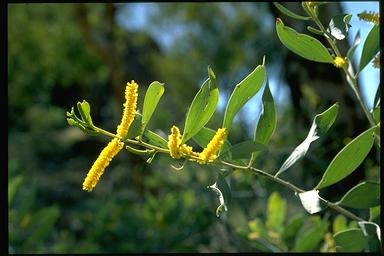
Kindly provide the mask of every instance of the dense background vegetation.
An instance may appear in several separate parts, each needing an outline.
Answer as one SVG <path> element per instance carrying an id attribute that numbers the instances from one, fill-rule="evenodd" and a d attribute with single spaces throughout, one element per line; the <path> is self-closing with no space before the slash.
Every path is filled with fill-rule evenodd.
<path id="1" fill-rule="evenodd" d="M 292 150 L 306 135 L 314 115 L 324 110 L 336 101 L 340 102 L 340 115 L 325 139 L 310 149 L 308 156 L 294 165 L 295 170 L 282 176 L 296 185 L 309 189 L 315 185 L 333 157 L 346 143 L 368 127 L 356 101 L 347 89 L 343 76 L 330 65 L 319 64 L 301 59 L 288 52 L 278 40 L 274 27 L 276 10 L 272 5 L 261 3 L 211 3 L 193 4 L 153 4 L 149 22 L 150 29 L 136 29 L 123 19 L 134 15 L 131 4 L 22 4 L 8 5 L 8 107 L 9 253 L 143 252 L 179 252 L 184 251 L 211 252 L 278 251 L 296 248 L 313 228 L 322 226 L 318 243 L 303 249 L 327 251 L 327 233 L 332 233 L 349 224 L 334 212 L 309 217 L 293 193 L 265 179 L 239 173 L 231 176 L 232 200 L 228 212 L 219 218 L 214 215 L 218 197 L 206 188 L 216 180 L 217 169 L 189 164 L 181 172 L 170 168 L 171 158 L 159 155 L 149 166 L 145 159 L 125 151 L 115 158 L 92 193 L 82 192 L 82 182 L 91 165 L 109 138 L 87 136 L 78 129 L 67 125 L 65 113 L 80 100 L 85 99 L 92 104 L 93 123 L 108 130 L 114 130 L 120 119 L 125 83 L 133 79 L 140 84 L 139 103 L 141 107 L 146 88 L 154 79 L 165 83 L 165 93 L 148 127 L 166 136 L 174 123 L 182 127 L 187 108 L 206 75 L 208 65 L 215 71 L 221 93 L 218 111 L 208 125 L 216 129 L 222 122 L 224 107 L 234 86 L 261 62 L 265 54 L 268 75 L 277 81 L 273 90 L 278 114 L 277 128 L 268 148 L 254 164 L 268 171 L 277 170 Z M 335 202 L 362 178 L 379 180 L 378 153 L 374 148 L 368 158 L 355 173 L 330 189 L 324 197 Z M 258 114 L 259 97 L 238 115 L 230 137 L 231 141 L 238 142 L 251 137 Z M 280 238 L 275 235 L 293 218 L 300 224 L 293 233 Z M 340 7 L 333 3 L 323 18 L 327 20 Z M 178 34 L 165 44 L 161 42 L 169 31 Z M 268 198 L 279 210 L 268 209 Z M 358 214 L 368 217 L 370 213 L 361 209 Z M 295 27 L 296 22 L 287 18 L 287 23 Z M 271 215 L 280 211 L 282 216 Z"/>

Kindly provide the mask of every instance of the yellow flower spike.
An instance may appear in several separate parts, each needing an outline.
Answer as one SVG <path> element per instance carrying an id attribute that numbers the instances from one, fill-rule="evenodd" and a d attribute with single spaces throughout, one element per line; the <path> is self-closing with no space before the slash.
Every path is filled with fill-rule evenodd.
<path id="1" fill-rule="evenodd" d="M 340 68 L 344 67 L 345 66 L 347 62 L 346 63 L 346 58 L 343 58 L 339 56 L 337 56 L 334 60 L 334 62 L 333 63 L 335 67 Z"/>
<path id="2" fill-rule="evenodd" d="M 89 192 L 91 192 L 98 182 L 105 169 L 113 158 L 122 149 L 124 145 L 124 143 L 115 138 L 111 141 L 108 144 L 102 151 L 92 166 L 85 179 L 83 183 L 83 190 L 85 190 Z"/>
<path id="3" fill-rule="evenodd" d="M 124 138 L 128 133 L 129 128 L 132 123 L 134 119 L 137 106 L 138 90 L 138 84 L 133 80 L 132 79 L 131 83 L 127 83 L 126 89 L 125 92 L 125 96 L 126 102 L 122 105 L 124 106 L 124 110 L 122 118 L 120 125 L 118 125 L 117 130 L 117 134 Z"/>
<path id="4" fill-rule="evenodd" d="M 195 152 L 194 152 L 192 147 L 185 144 L 183 144 L 180 148 L 180 150 L 184 155 L 191 156 L 199 157 L 199 153 Z"/>
<path id="5" fill-rule="evenodd" d="M 177 159 L 181 157 L 180 145 L 181 143 L 181 136 L 179 128 L 174 125 L 171 129 L 171 133 L 168 137 L 168 149 L 169 147 L 171 157 Z"/>
<path id="6" fill-rule="evenodd" d="M 372 23 L 376 25 L 379 25 L 380 21 L 380 17 L 379 13 L 373 12 L 368 12 L 364 11 L 364 12 L 357 14 L 360 20 L 364 20 L 364 21 Z"/>
<path id="7" fill-rule="evenodd" d="M 380 68 L 380 53 L 376 55 L 373 61 L 373 63 L 372 63 L 374 68 Z"/>
<path id="8" fill-rule="evenodd" d="M 217 157 L 216 153 L 221 147 L 224 142 L 225 139 L 227 134 L 226 132 L 226 128 L 219 128 L 214 136 L 208 144 L 207 146 L 199 155 L 200 160 L 198 160 L 198 163 L 203 164 L 212 161 L 214 161 Z"/>

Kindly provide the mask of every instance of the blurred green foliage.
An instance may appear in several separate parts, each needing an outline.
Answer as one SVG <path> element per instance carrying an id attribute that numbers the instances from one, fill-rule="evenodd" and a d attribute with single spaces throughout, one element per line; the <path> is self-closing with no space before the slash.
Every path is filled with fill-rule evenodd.
<path id="1" fill-rule="evenodd" d="M 90 137 L 73 127 L 67 125 L 65 112 L 84 97 L 92 106 L 93 123 L 113 132 L 120 118 L 123 93 L 126 82 L 135 79 L 140 85 L 139 106 L 142 106 L 145 90 L 154 79 L 165 83 L 165 93 L 147 127 L 166 137 L 172 124 L 183 125 L 188 106 L 206 75 L 206 69 L 209 64 L 218 78 L 217 83 L 225 103 L 233 86 L 260 63 L 263 55 L 267 55 L 267 66 L 279 64 L 278 54 L 281 48 L 273 29 L 273 19 L 265 3 L 212 3 L 190 4 L 156 4 L 150 20 L 152 29 L 172 30 L 176 25 L 183 29 L 183 35 L 176 39 L 167 50 L 162 49 L 154 36 L 146 30 L 134 31 L 117 23 L 116 14 L 130 16 L 130 4 L 85 4 L 86 14 L 91 30 L 91 39 L 87 37 L 81 25 L 79 4 L 8 4 L 8 101 L 9 253 L 184 252 L 232 252 L 271 251 L 293 249 L 298 251 L 320 248 L 329 221 L 319 216 L 308 217 L 295 196 L 267 180 L 236 172 L 232 175 L 230 184 L 233 198 L 228 210 L 218 219 L 214 212 L 218 198 L 206 187 L 216 180 L 218 170 L 210 167 L 188 164 L 180 172 L 171 168 L 172 159 L 158 154 L 149 166 L 144 158 L 123 151 L 115 158 L 92 193 L 82 192 L 81 185 L 88 170 L 107 141 L 106 137 Z M 277 107 L 279 114 L 277 130 L 271 140 L 271 147 L 260 155 L 256 162 L 266 170 L 276 170 L 292 148 L 309 131 L 304 126 L 302 131 L 292 130 L 291 109 L 281 110 Z M 236 142 L 251 138 L 244 111 L 241 111 L 231 129 L 231 139 Z M 316 179 L 305 177 L 305 162 L 295 164 L 299 171 L 292 173 L 291 179 L 310 187 L 316 183 Z M 315 242 L 298 243 L 296 233 L 299 229 L 303 234 L 316 236 Z M 219 127 L 223 118 L 223 109 L 219 108 L 208 126 Z M 367 173 L 377 179 L 377 171 L 369 168 L 375 164 L 367 162 Z M 313 161 L 323 167 L 327 164 L 324 159 L 314 157 Z M 326 154 L 326 149 L 317 147 L 319 155 Z M 289 223 L 283 230 L 276 223 Z M 255 235 L 258 231 L 263 238 L 260 242 Z"/>

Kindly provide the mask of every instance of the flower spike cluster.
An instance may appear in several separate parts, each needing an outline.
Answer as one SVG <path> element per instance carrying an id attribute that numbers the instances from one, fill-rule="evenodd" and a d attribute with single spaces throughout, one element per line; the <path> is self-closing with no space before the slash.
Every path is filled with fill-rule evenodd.
<path id="1" fill-rule="evenodd" d="M 92 166 L 85 179 L 83 183 L 83 190 L 91 192 L 98 182 L 105 169 L 109 164 L 110 162 L 120 151 L 123 148 L 124 144 L 120 139 L 114 138 L 102 151 Z M 134 120 L 137 105 L 138 89 L 138 84 L 132 80 L 131 83 L 127 83 L 125 94 L 126 102 L 122 105 L 125 107 L 123 113 L 122 119 L 120 123 L 117 128 L 117 134 L 123 139 L 128 133 L 129 128 Z"/>
<path id="2" fill-rule="evenodd" d="M 171 131 L 171 133 L 168 137 L 168 149 L 169 147 L 171 157 L 177 159 L 181 157 L 181 152 L 180 148 L 181 140 L 181 136 L 179 128 L 175 126 L 172 126 Z"/>
<path id="3" fill-rule="evenodd" d="M 364 21 L 372 23 L 376 25 L 379 25 L 380 21 L 380 17 L 379 13 L 373 12 L 368 12 L 364 11 L 364 12 L 357 14 L 360 20 L 364 20 Z"/>
<path id="4" fill-rule="evenodd" d="M 128 134 L 128 130 L 134 119 L 137 106 L 138 90 L 138 84 L 133 80 L 132 79 L 131 83 L 127 83 L 126 89 L 125 92 L 125 96 L 126 102 L 122 105 L 124 106 L 124 110 L 122 118 L 120 125 L 118 125 L 117 130 L 117 134 L 121 136 L 123 138 Z"/>
<path id="5" fill-rule="evenodd" d="M 181 144 L 181 136 L 179 128 L 175 126 L 172 126 L 171 133 L 168 137 L 168 148 L 170 152 L 171 157 L 177 159 L 181 158 L 183 156 L 189 156 L 193 158 L 191 159 L 197 160 L 198 163 L 203 164 L 214 161 L 217 157 L 217 153 L 221 147 L 226 137 L 227 133 L 225 128 L 220 128 L 208 144 L 206 148 L 204 148 L 202 152 L 198 153 L 199 152 L 194 152 L 192 147 L 185 144 Z"/>
<path id="6" fill-rule="evenodd" d="M 344 67 L 346 64 L 346 58 L 343 58 L 339 56 L 335 57 L 335 58 L 333 63 L 335 67 L 340 68 Z"/>
<path id="7" fill-rule="evenodd" d="M 115 138 L 111 141 L 108 144 L 102 151 L 97 159 L 92 166 L 85 179 L 83 183 L 83 190 L 89 191 L 89 192 L 93 190 L 102 174 L 103 174 L 105 169 L 109 164 L 113 157 L 117 155 L 124 145 L 124 143 Z"/>
<path id="8" fill-rule="evenodd" d="M 216 153 L 218 152 L 224 142 L 225 139 L 227 134 L 226 129 L 227 128 L 219 128 L 214 136 L 208 144 L 207 146 L 199 155 L 200 160 L 197 162 L 203 164 L 212 161 L 214 161 L 217 157 Z"/>

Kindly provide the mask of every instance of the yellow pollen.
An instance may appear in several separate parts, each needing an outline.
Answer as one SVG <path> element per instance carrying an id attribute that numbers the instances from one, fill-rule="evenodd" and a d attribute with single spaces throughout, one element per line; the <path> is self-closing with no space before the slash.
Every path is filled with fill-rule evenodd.
<path id="1" fill-rule="evenodd" d="M 179 128 L 175 126 L 172 126 L 171 130 L 171 134 L 168 137 L 168 149 L 169 147 L 171 157 L 177 159 L 181 157 L 181 152 L 179 146 L 180 148 L 181 140 L 181 136 Z"/>
<path id="2" fill-rule="evenodd" d="M 333 65 L 334 64 L 335 67 L 340 68 L 344 67 L 346 64 L 346 59 L 338 56 L 334 59 Z"/>
<path id="3" fill-rule="evenodd" d="M 83 190 L 85 190 L 89 192 L 93 190 L 101 176 L 104 172 L 105 169 L 116 154 L 123 148 L 124 144 L 124 143 L 115 138 L 111 141 L 108 144 L 102 151 L 92 166 L 85 179 L 83 183 Z"/>
<path id="4" fill-rule="evenodd" d="M 372 23 L 376 25 L 379 25 L 380 21 L 380 17 L 379 13 L 373 12 L 368 12 L 364 11 L 364 12 L 357 14 L 360 20 L 364 20 L 364 21 Z"/>
<path id="5" fill-rule="evenodd" d="M 218 152 L 224 142 L 225 139 L 227 134 L 226 132 L 226 128 L 219 128 L 214 136 L 208 144 L 207 146 L 199 155 L 200 161 L 199 159 L 197 163 L 204 164 L 208 162 L 214 161 L 217 157 L 216 153 Z"/>
<path id="6" fill-rule="evenodd" d="M 124 106 L 124 110 L 122 118 L 120 125 L 118 125 L 117 130 L 117 134 L 121 136 L 123 139 L 128 133 L 129 127 L 130 127 L 134 119 L 137 106 L 138 90 L 138 84 L 133 81 L 132 79 L 131 83 L 127 83 L 127 84 L 125 92 L 125 96 L 126 102 L 122 105 Z"/>

